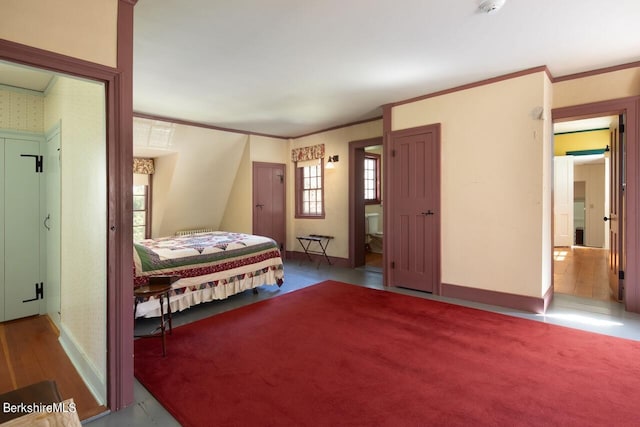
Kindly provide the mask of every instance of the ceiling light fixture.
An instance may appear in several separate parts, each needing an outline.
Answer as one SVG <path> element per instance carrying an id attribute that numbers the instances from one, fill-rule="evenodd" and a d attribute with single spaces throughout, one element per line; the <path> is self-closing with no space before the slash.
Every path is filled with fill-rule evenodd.
<path id="1" fill-rule="evenodd" d="M 489 14 L 497 11 L 502 8 L 505 3 L 506 0 L 482 0 L 479 5 L 478 9 L 480 12 Z"/>

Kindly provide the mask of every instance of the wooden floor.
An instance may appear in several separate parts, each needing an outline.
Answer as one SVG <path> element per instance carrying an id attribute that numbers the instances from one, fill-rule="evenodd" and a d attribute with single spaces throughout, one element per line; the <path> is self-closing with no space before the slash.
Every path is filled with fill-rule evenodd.
<path id="1" fill-rule="evenodd" d="M 381 253 L 367 252 L 366 253 L 366 260 L 365 262 L 367 266 L 378 268 L 382 268 L 383 259 Z"/>
<path id="2" fill-rule="evenodd" d="M 579 246 L 561 247 L 554 248 L 554 291 L 558 293 L 603 300 L 614 300 L 609 287 L 608 264 L 608 250 L 604 249 Z"/>
<path id="3" fill-rule="evenodd" d="M 73 398 L 77 406 L 79 419 L 83 420 L 106 411 L 106 407 L 99 405 L 77 372 L 58 341 L 58 333 L 47 316 L 35 316 L 7 322 L 0 323 L 0 394 L 44 380 L 54 380 L 63 399 Z"/>

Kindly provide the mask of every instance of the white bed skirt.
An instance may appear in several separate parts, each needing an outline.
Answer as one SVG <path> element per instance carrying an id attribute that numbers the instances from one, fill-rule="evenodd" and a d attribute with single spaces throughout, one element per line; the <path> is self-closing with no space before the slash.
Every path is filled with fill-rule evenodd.
<path id="1" fill-rule="evenodd" d="M 190 282 L 183 294 L 171 292 L 170 301 L 172 313 L 184 310 L 195 305 L 216 300 L 222 300 L 239 293 L 265 284 L 274 285 L 283 279 L 284 273 L 282 269 L 278 269 L 268 268 L 267 272 L 262 272 L 262 274 L 244 274 L 244 277 L 234 276 L 230 279 L 222 280 L 215 286 L 206 286 L 200 289 L 191 290 L 188 286 L 193 286 L 194 278 L 182 279 L 174 283 L 172 289 L 179 289 L 185 287 L 185 282 Z M 136 310 L 135 317 L 156 317 L 160 316 L 160 307 L 158 299 L 154 298 L 138 303 Z M 206 277 L 199 280 L 199 284 L 210 282 L 216 279 Z M 167 312 L 166 301 L 164 307 L 165 313 Z"/>

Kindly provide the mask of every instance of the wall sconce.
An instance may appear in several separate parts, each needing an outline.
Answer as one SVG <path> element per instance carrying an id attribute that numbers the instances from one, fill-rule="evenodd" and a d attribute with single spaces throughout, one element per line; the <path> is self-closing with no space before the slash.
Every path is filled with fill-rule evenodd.
<path id="1" fill-rule="evenodd" d="M 325 166 L 326 169 L 332 169 L 336 168 L 335 163 L 339 161 L 339 156 L 337 155 L 332 155 L 334 156 L 329 156 L 327 162 Z"/>

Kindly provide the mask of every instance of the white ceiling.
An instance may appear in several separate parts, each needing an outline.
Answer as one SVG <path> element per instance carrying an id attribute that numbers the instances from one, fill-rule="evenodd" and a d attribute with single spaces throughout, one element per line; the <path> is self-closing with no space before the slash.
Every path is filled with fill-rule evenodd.
<path id="1" fill-rule="evenodd" d="M 478 13 L 479 0 L 406 0 L 373 2 L 369 0 L 201 0 L 169 1 L 139 0 L 135 8 L 134 39 L 134 108 L 136 112 L 258 133 L 282 136 L 296 136 L 332 127 L 380 116 L 382 105 L 545 64 L 556 77 L 640 60 L 640 0 L 620 0 L 605 3 L 594 0 L 508 0 L 502 9 L 492 14 Z M 0 62 L 0 84 L 44 91 L 52 75 Z M 606 126 L 578 123 L 578 127 L 589 128 Z"/>
<path id="2" fill-rule="evenodd" d="M 25 66 L 19 66 L 6 62 L 0 61 L 0 84 L 17 88 L 33 90 L 40 92 L 44 92 L 53 77 L 53 74 Z"/>
<path id="3" fill-rule="evenodd" d="M 640 60 L 640 0 L 620 0 L 605 2 L 601 0 L 508 0 L 502 9 L 490 15 L 477 12 L 478 0 L 409 0 L 387 1 L 355 0 L 205 0 L 171 1 L 139 0 L 135 8 L 134 45 L 134 111 L 235 129 L 282 136 L 295 136 L 381 115 L 380 105 L 546 64 L 553 76 L 561 76 Z"/>
<path id="4" fill-rule="evenodd" d="M 604 117 L 600 117 L 553 123 L 553 129 L 554 133 L 564 133 L 588 130 L 593 130 L 609 128 L 612 123 L 618 121 L 618 116 L 606 116 Z"/>

